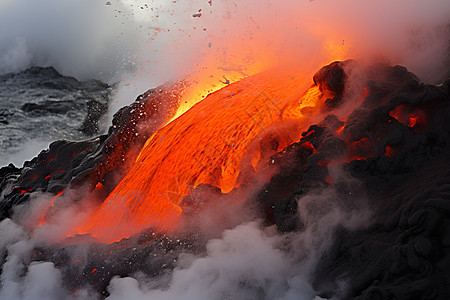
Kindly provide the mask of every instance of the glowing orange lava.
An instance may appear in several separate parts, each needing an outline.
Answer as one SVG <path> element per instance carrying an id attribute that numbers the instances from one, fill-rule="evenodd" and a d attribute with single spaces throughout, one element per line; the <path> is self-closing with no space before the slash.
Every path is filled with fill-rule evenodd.
<path id="1" fill-rule="evenodd" d="M 45 209 L 41 217 L 38 225 L 40 226 L 46 223 L 46 221 L 47 215 L 49 211 L 53 206 L 54 208 L 54 203 L 56 199 L 64 193 L 64 191 L 60 191 L 62 192 L 58 192 L 53 198 L 52 196 L 51 202 Z"/>
<path id="2" fill-rule="evenodd" d="M 201 183 L 210 184 L 218 187 L 225 193 L 240 185 L 239 175 L 244 157 L 250 156 L 252 163 L 247 165 L 255 167 L 259 160 L 266 158 L 260 155 L 259 143 L 265 130 L 284 121 L 295 119 L 296 128 L 299 134 L 310 124 L 313 107 L 318 105 L 321 93 L 316 85 L 305 91 L 310 83 L 310 73 L 302 76 L 284 71 L 272 70 L 243 79 L 213 93 L 158 131 L 148 140 L 128 174 L 117 186 L 90 220 L 74 233 L 89 233 L 103 241 L 110 242 L 152 226 L 162 230 L 170 230 L 176 226 L 178 217 L 182 210 L 178 205 L 184 196 Z M 292 143 L 295 138 L 288 136 L 283 144 L 283 137 L 278 138 L 280 148 Z"/>

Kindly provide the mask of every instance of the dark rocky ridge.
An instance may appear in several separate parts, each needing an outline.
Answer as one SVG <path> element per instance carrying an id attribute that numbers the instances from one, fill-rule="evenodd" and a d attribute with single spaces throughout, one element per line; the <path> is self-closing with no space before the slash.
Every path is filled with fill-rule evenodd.
<path id="1" fill-rule="evenodd" d="M 334 246 L 323 254 L 314 276 L 314 285 L 321 296 L 345 299 L 448 299 L 450 295 L 450 248 L 448 244 L 450 216 L 450 79 L 438 87 L 421 84 L 417 78 L 402 67 L 389 67 L 377 65 L 366 70 L 371 80 L 367 82 L 368 94 L 362 104 L 350 115 L 340 137 L 335 134 L 341 123 L 331 115 L 320 124 L 310 127 L 300 140 L 272 158 L 282 169 L 257 197 L 270 218 L 283 231 L 302 230 L 302 221 L 297 215 L 297 208 L 303 196 L 323 188 L 327 184 L 327 165 L 335 160 L 363 155 L 365 159 L 352 159 L 341 167 L 364 186 L 371 210 L 375 212 L 366 229 L 354 231 L 339 227 L 336 232 Z M 364 197 L 354 193 L 355 189 L 335 182 L 338 193 L 336 201 L 347 201 L 350 210 Z M 408 123 L 407 114 L 419 117 L 416 124 Z M 390 115 L 400 107 L 402 112 L 397 118 Z M 340 289 L 341 282 L 347 282 L 348 288 Z M 312 151 L 310 144 L 317 152 Z"/>
<path id="2" fill-rule="evenodd" d="M 77 142 L 63 140 L 52 143 L 47 150 L 42 151 L 38 156 L 29 161 L 25 162 L 20 171 L 12 165 L 0 169 L 0 174 L 3 174 L 0 183 L 1 190 L 0 211 L 1 219 L 11 216 L 12 208 L 16 205 L 27 201 L 30 194 L 37 191 L 55 194 L 69 187 L 78 187 L 86 184 L 91 191 L 100 182 L 103 186 L 101 194 L 104 198 L 115 186 L 126 173 L 128 167 L 127 163 L 134 161 L 143 145 L 153 132 L 174 115 L 178 106 L 179 85 L 163 86 L 148 91 L 138 97 L 134 103 L 119 110 L 115 115 L 108 133 L 88 140 Z"/>
<path id="3" fill-rule="evenodd" d="M 270 199 L 273 217 L 282 230 L 301 230 L 302 220 L 296 217 L 298 201 L 311 190 L 321 189 L 320 184 L 326 181 L 327 170 L 322 169 L 328 162 L 343 156 L 346 150 L 348 158 L 355 151 L 366 155 L 365 159 L 356 159 L 342 166 L 345 170 L 364 185 L 371 208 L 375 213 L 371 220 L 372 224 L 368 229 L 353 232 L 343 228 L 338 229 L 333 247 L 325 253 L 315 273 L 315 287 L 325 297 L 352 299 L 448 299 L 450 295 L 450 248 L 448 244 L 450 213 L 450 143 L 450 79 L 438 87 L 421 84 L 415 76 L 400 67 L 387 68 L 378 65 L 368 70 L 374 80 L 368 82 L 368 94 L 364 101 L 349 117 L 343 131 L 343 141 L 332 134 L 338 126 L 331 124 L 312 126 L 299 143 L 290 146 L 282 155 L 290 157 L 293 150 L 300 154 L 306 149 L 301 143 L 310 142 L 318 152 L 309 156 L 304 163 L 282 166 L 282 172 L 273 178 L 266 188 L 270 191 L 259 195 L 264 204 Z M 341 197 L 355 203 L 360 201 L 356 195 L 348 197 L 348 189 L 340 185 Z M 290 190 L 286 182 L 296 182 L 287 198 L 276 198 L 280 191 Z M 413 113 L 421 118 L 412 126 L 406 123 L 405 115 Z M 396 119 L 389 114 L 400 107 L 403 113 Z M 341 291 L 338 284 L 347 279 L 348 288 Z M 354 142 L 366 141 L 355 148 Z"/>

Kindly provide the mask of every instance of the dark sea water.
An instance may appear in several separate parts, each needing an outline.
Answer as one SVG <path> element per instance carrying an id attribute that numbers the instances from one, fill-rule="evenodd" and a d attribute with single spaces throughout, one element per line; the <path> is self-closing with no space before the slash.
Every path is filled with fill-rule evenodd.
<path id="1" fill-rule="evenodd" d="M 74 78 L 63 76 L 51 67 L 46 68 L 34 67 L 22 72 L 0 75 L 0 167 L 12 163 L 20 166 L 24 160 L 31 158 L 53 141 L 61 139 L 74 140 L 81 140 L 100 132 L 98 124 L 106 111 L 112 88 L 111 86 L 96 80 L 81 82 Z"/>

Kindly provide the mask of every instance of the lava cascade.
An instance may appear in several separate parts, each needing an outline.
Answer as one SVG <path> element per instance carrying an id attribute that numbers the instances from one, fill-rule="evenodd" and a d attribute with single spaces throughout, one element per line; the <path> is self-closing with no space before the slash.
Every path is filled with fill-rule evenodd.
<path id="1" fill-rule="evenodd" d="M 132 168 L 121 182 L 115 188 L 90 220 L 74 231 L 80 234 L 89 233 L 101 240 L 111 241 L 126 237 L 143 229 L 152 226 L 165 230 L 169 230 L 178 224 L 176 220 L 182 210 L 179 204 L 183 197 L 201 183 L 217 186 L 225 193 L 240 185 L 243 180 L 241 173 L 241 165 L 244 159 L 249 159 L 254 172 L 261 157 L 260 147 L 264 144 L 263 131 L 271 125 L 284 121 L 295 119 L 299 135 L 312 120 L 311 116 L 321 97 L 319 86 L 313 85 L 304 93 L 310 83 L 305 76 L 294 76 L 290 73 L 277 70 L 258 74 L 234 83 L 213 93 L 158 131 L 147 141 Z M 285 147 L 300 137 L 292 137 L 292 132 L 286 136 L 276 138 L 275 152 Z"/>

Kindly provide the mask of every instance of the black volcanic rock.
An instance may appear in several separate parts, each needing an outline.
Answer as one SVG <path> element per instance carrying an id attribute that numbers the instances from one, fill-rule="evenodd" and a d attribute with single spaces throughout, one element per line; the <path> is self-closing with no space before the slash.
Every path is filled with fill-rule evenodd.
<path id="1" fill-rule="evenodd" d="M 134 161 L 140 149 L 153 132 L 172 117 L 178 106 L 178 89 L 182 82 L 177 85 L 162 86 L 140 95 L 134 103 L 119 110 L 114 116 L 113 123 L 107 135 L 103 135 L 87 140 L 78 142 L 64 141 L 57 141 L 51 144 L 48 150 L 44 150 L 36 157 L 30 161 L 25 163 L 18 176 L 17 169 L 8 167 L 1 169 L 3 174 L 0 180 L 1 191 L 0 206 L 0 220 L 10 216 L 15 205 L 23 203 L 29 199 L 29 194 L 36 191 L 47 192 L 55 194 L 71 187 L 87 185 L 91 191 L 99 182 L 103 184 L 102 195 L 105 197 L 111 191 L 126 172 L 128 166 L 125 162 Z M 91 121 L 87 120 L 85 130 L 91 130 L 94 125 Z M 92 113 L 92 118 L 97 118 L 99 113 Z"/>
<path id="2" fill-rule="evenodd" d="M 450 294 L 450 249 L 448 240 L 450 235 L 450 173 L 449 166 L 450 149 L 446 149 L 441 156 L 412 173 L 386 186 L 387 191 L 373 200 L 377 209 L 373 223 L 368 229 L 355 231 L 342 230 L 336 234 L 334 245 L 323 257 L 315 273 L 315 287 L 323 296 L 330 297 L 339 289 L 336 283 L 340 280 L 345 280 L 349 283 L 340 298 L 349 299 L 448 299 Z"/>
<path id="3" fill-rule="evenodd" d="M 100 102 L 95 100 L 91 100 L 87 103 L 87 107 L 88 113 L 83 123 L 79 129 L 81 131 L 85 134 L 87 135 L 91 135 L 98 132 L 99 128 L 98 129 L 98 124 L 102 116 L 104 115 L 108 108 L 107 102 L 103 103 Z"/>
<path id="4" fill-rule="evenodd" d="M 340 125 L 329 121 L 337 119 L 330 115 L 322 123 L 310 127 L 299 142 L 291 145 L 271 158 L 271 163 L 277 164 L 280 170 L 261 191 L 257 198 L 269 223 L 275 223 L 281 231 L 300 231 L 304 228 L 297 212 L 300 199 L 308 193 L 321 190 L 327 185 L 336 186 L 336 199 L 349 197 L 347 188 L 336 183 L 327 182 L 328 163 L 347 157 L 348 163 L 342 164 L 342 168 L 360 182 L 366 191 L 370 207 L 375 213 L 367 229 L 354 231 L 342 228 L 336 228 L 334 244 L 323 256 L 314 274 L 314 286 L 321 296 L 343 299 L 450 299 L 450 249 L 449 244 L 450 226 L 450 79 L 439 86 L 424 85 L 403 67 L 378 65 L 369 69 L 368 93 L 363 102 L 349 117 L 341 134 L 334 133 Z M 339 92 L 345 84 L 345 79 L 338 64 L 332 64 L 319 71 L 320 78 L 336 73 L 342 82 L 331 81 L 329 89 Z M 327 80 L 316 77 L 316 81 L 327 85 Z M 351 202 L 356 203 L 361 200 L 353 195 Z"/>
<path id="5" fill-rule="evenodd" d="M 28 258 L 29 262 L 33 261 L 46 260 L 52 261 L 62 273 L 63 279 L 69 290 L 76 290 L 86 286 L 89 286 L 103 296 L 108 296 L 107 286 L 112 278 L 116 276 L 126 277 L 140 272 L 150 278 L 160 276 L 173 270 L 177 263 L 180 253 L 188 253 L 197 254 L 203 252 L 205 243 L 200 236 L 194 234 L 178 236 L 174 238 L 159 234 L 149 229 L 126 239 L 110 244 L 104 244 L 92 242 L 87 242 L 80 237 L 75 237 L 67 240 L 72 245 L 54 245 L 50 247 L 44 244 L 36 245 L 32 256 Z"/>
<path id="6" fill-rule="evenodd" d="M 330 64 L 321 68 L 313 77 L 313 81 L 315 85 L 319 86 L 320 91 L 323 93 L 326 98 L 325 103 L 325 107 L 330 110 L 335 108 L 339 106 L 344 95 L 346 84 L 348 77 L 346 70 L 350 68 L 356 64 L 356 62 L 352 60 L 348 60 L 344 61 L 337 61 Z"/>

